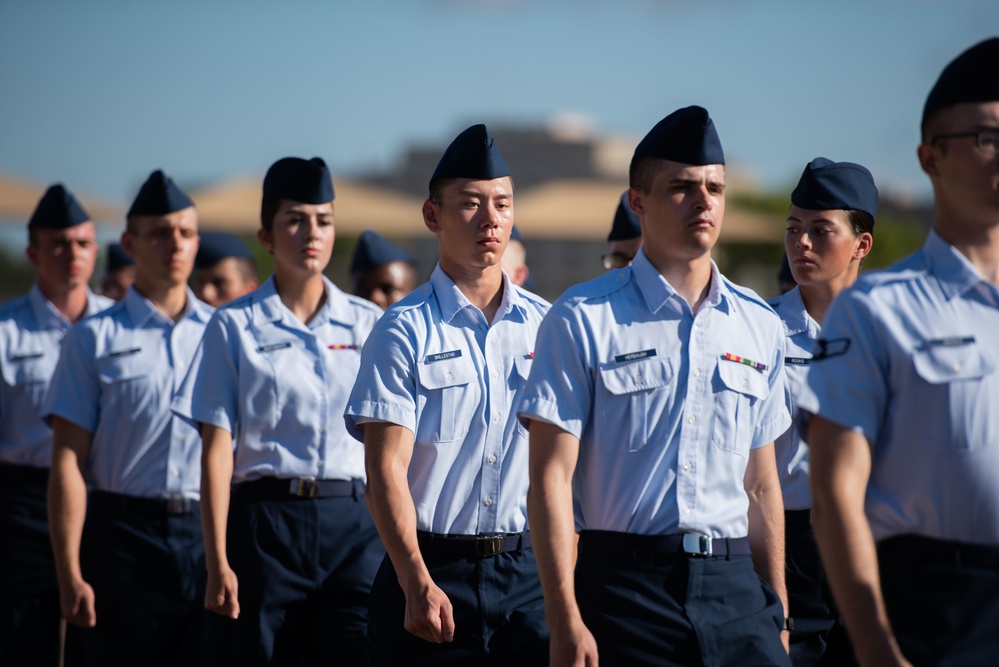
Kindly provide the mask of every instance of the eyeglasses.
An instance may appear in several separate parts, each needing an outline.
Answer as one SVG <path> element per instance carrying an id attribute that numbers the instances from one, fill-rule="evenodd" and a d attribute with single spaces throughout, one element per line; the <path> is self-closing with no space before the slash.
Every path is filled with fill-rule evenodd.
<path id="1" fill-rule="evenodd" d="M 995 155 L 999 154 L 999 129 L 993 128 L 977 130 L 948 134 L 937 135 L 931 139 L 931 144 L 936 144 L 937 140 L 957 138 L 975 137 L 977 149 L 981 152 L 988 155 Z"/>
<path id="2" fill-rule="evenodd" d="M 634 255 L 630 256 L 622 253 L 615 252 L 602 255 L 601 259 L 604 270 L 609 270 L 619 268 L 624 268 L 630 265 L 634 259 Z"/>

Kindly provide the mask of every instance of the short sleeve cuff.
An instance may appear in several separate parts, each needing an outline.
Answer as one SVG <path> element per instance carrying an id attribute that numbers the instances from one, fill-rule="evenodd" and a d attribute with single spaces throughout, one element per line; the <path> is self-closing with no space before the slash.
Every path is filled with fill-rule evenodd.
<path id="1" fill-rule="evenodd" d="M 344 418 L 347 431 L 352 437 L 360 442 L 364 443 L 364 431 L 362 427 L 363 423 L 373 421 L 386 422 L 398 425 L 408 429 L 414 433 L 416 432 L 415 418 L 411 407 L 407 409 L 402 407 L 373 401 L 350 402 L 345 409 Z M 366 418 L 360 422 L 358 418 Z"/>
<path id="2" fill-rule="evenodd" d="M 535 420 L 547 422 L 559 427 L 577 438 L 581 438 L 582 430 L 582 420 L 578 419 L 566 418 L 561 414 L 556 403 L 542 398 L 531 398 L 520 402 L 517 413 L 518 418 L 524 427 L 528 429 L 530 420 Z"/>

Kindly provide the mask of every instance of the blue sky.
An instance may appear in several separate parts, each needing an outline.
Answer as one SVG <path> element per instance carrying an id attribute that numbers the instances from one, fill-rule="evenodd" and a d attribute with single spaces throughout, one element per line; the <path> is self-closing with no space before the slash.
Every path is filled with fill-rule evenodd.
<path id="1" fill-rule="evenodd" d="M 498 0 L 494 2 L 435 0 L 396 2 L 174 0 L 170 2 L 38 0 L 0 3 L 0 171 L 45 183 L 61 180 L 77 191 L 126 204 L 150 170 L 161 167 L 187 187 L 263 171 L 282 155 L 322 156 L 343 176 L 387 167 L 412 143 L 445 143 L 471 122 L 541 123 L 559 113 L 588 116 L 599 134 L 639 138 L 665 114 L 688 104 L 704 104 L 714 117 L 729 161 L 749 168 L 765 187 L 792 185 L 806 162 L 817 155 L 859 162 L 871 168 L 882 189 L 926 197 L 930 188 L 915 159 L 919 117 L 926 94 L 944 65 L 966 47 L 999 31 L 999 3 L 992 0 L 841 0 L 836 2 L 721 0 L 711 3 L 640 0 Z"/>

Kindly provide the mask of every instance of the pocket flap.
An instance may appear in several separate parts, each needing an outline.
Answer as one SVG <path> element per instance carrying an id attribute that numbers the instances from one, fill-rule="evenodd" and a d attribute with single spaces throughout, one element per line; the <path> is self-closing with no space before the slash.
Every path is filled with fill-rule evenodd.
<path id="1" fill-rule="evenodd" d="M 111 383 L 146 376 L 152 371 L 155 360 L 148 350 L 144 350 L 140 348 L 130 348 L 119 350 L 113 350 L 97 360 L 98 373 L 102 382 Z"/>
<path id="2" fill-rule="evenodd" d="M 58 354 L 45 354 L 41 351 L 31 350 L 22 350 L 18 351 L 10 351 L 8 358 L 2 365 L 3 374 L 7 382 L 13 386 L 31 383 L 48 381 L 54 372 L 55 366 L 58 359 Z"/>
<path id="3" fill-rule="evenodd" d="M 995 371 L 995 361 L 978 345 L 970 343 L 962 345 L 949 345 L 929 346 L 913 352 L 913 361 L 917 374 L 931 384 L 940 384 L 963 380 L 978 379 Z"/>
<path id="4" fill-rule="evenodd" d="M 603 385 L 609 393 L 616 395 L 622 395 L 667 385 L 672 380 L 673 370 L 668 359 L 661 357 L 648 357 L 643 359 L 623 364 L 614 364 L 600 369 L 600 377 Z"/>
<path id="5" fill-rule="evenodd" d="M 769 395 L 769 387 L 767 383 L 767 377 L 759 371 L 747 365 L 720 359 L 718 363 L 718 374 L 723 385 L 729 390 L 762 400 Z"/>
<path id="6" fill-rule="evenodd" d="M 418 378 L 420 383 L 424 388 L 432 390 L 453 386 L 468 384 L 477 378 L 477 374 L 471 361 L 464 357 L 457 357 L 428 363 L 421 363 L 418 367 Z"/>

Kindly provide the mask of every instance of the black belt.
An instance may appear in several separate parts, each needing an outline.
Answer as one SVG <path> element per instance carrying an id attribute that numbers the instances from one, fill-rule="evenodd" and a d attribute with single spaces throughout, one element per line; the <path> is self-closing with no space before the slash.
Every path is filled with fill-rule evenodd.
<path id="1" fill-rule="evenodd" d="M 879 559 L 887 559 L 910 564 L 920 561 L 943 565 L 966 566 L 987 569 L 999 569 L 999 546 L 980 545 L 942 540 L 914 535 L 899 535 L 879 542 L 877 548 Z"/>
<path id="2" fill-rule="evenodd" d="M 526 550 L 532 547 L 530 532 L 496 535 L 449 535 L 418 531 L 417 536 L 421 551 L 485 558 L 504 553 Z"/>
<path id="3" fill-rule="evenodd" d="M 303 498 L 307 499 L 320 498 L 347 497 L 363 498 L 365 486 L 364 481 L 359 479 L 347 480 L 320 480 L 305 478 L 289 478 L 263 477 L 258 479 L 241 483 L 236 487 L 236 491 L 244 497 L 260 499 L 278 499 Z"/>
<path id="4" fill-rule="evenodd" d="M 18 481 L 28 483 L 47 483 L 50 473 L 49 468 L 44 468 L 11 463 L 0 463 L 0 481 Z"/>
<path id="5" fill-rule="evenodd" d="M 89 502 L 92 507 L 98 510 L 107 510 L 127 514 L 142 514 L 150 516 L 177 515 L 198 515 L 200 511 L 200 504 L 198 500 L 180 496 L 173 496 L 165 498 L 149 498 L 94 490 L 89 493 Z"/>
<path id="6" fill-rule="evenodd" d="M 713 538 L 706 535 L 692 533 L 669 535 L 644 535 L 611 531 L 585 530 L 580 533 L 578 547 L 580 552 L 605 552 L 614 553 L 631 552 L 651 554 L 669 554 L 708 557 L 718 557 L 751 555 L 749 537 L 733 538 Z"/>

